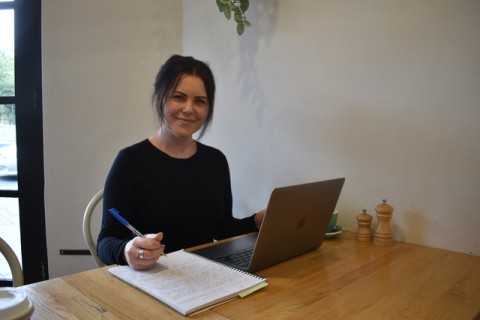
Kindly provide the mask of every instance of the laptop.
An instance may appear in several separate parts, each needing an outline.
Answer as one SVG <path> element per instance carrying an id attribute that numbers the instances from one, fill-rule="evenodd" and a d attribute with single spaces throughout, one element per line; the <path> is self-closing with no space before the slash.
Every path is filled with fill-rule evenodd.
<path id="1" fill-rule="evenodd" d="M 343 178 L 276 188 L 272 191 L 263 223 L 258 233 L 239 238 L 234 240 L 194 251 L 197 254 L 248 272 L 254 272 L 268 267 L 308 252 L 320 247 L 324 239 L 330 219 L 336 207 L 345 179 Z"/>

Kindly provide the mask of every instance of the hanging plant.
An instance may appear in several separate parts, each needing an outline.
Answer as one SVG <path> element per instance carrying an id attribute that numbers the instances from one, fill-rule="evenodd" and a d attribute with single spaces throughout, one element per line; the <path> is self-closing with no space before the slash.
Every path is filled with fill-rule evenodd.
<path id="1" fill-rule="evenodd" d="M 222 12 L 229 21 L 231 18 L 233 12 L 234 19 L 237 24 L 237 31 L 238 35 L 242 35 L 246 27 L 252 26 L 250 22 L 246 20 L 245 12 L 249 9 L 249 0 L 215 0 L 219 8 L 220 12 Z"/>

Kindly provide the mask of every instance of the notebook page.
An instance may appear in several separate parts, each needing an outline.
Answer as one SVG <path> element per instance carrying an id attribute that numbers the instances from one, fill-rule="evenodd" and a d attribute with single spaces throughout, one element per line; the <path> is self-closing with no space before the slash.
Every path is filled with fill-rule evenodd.
<path id="1" fill-rule="evenodd" d="M 161 257 L 155 267 L 146 271 L 136 271 L 127 266 L 111 267 L 109 272 L 136 287 L 150 294 L 184 314 L 187 314 L 232 298 L 236 297 L 238 293 L 262 283 L 265 279 L 226 266 L 185 251 L 180 250 Z"/>

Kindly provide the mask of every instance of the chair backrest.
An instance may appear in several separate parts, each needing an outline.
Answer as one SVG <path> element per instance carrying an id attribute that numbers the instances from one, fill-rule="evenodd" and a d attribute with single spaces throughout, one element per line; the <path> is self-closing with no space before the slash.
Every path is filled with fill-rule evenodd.
<path id="1" fill-rule="evenodd" d="M 18 287 L 24 285 L 24 278 L 22 269 L 18 258 L 12 248 L 0 237 L 0 250 L 3 255 L 7 261 L 11 270 L 12 276 L 13 287 Z"/>
<path id="2" fill-rule="evenodd" d="M 84 213 L 83 222 L 83 233 L 85 241 L 93 258 L 98 267 L 102 267 L 106 265 L 100 260 L 97 253 L 96 242 L 93 238 L 91 230 L 91 219 L 95 208 L 98 204 L 103 198 L 103 188 L 95 194 L 88 204 Z"/>

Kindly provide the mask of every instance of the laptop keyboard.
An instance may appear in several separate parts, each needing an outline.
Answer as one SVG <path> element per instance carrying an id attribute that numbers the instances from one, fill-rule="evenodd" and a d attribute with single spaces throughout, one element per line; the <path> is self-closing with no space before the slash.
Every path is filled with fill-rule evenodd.
<path id="1" fill-rule="evenodd" d="M 222 262 L 239 266 L 243 268 L 247 268 L 249 266 L 250 262 L 253 252 L 253 248 L 251 248 L 240 251 L 220 257 L 217 260 L 220 262 Z"/>

